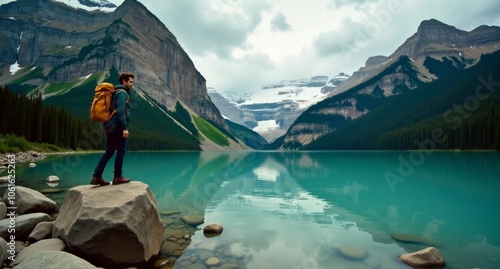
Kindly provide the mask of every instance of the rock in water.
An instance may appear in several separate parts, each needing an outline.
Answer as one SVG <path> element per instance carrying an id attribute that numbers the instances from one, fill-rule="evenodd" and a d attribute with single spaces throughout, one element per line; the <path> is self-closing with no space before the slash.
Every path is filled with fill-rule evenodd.
<path id="1" fill-rule="evenodd" d="M 413 253 L 408 253 L 400 255 L 399 258 L 401 261 L 413 267 L 437 267 L 441 268 L 445 266 L 445 262 L 437 249 L 433 247 L 429 247 Z"/>
<path id="2" fill-rule="evenodd" d="M 155 198 L 148 185 L 135 181 L 127 184 L 103 186 L 99 187 L 89 185 L 79 186 L 68 190 L 59 214 L 54 224 L 52 233 L 53 237 L 58 237 L 65 241 L 71 252 L 91 262 L 95 265 L 107 268 L 124 267 L 141 267 L 150 259 L 158 254 L 163 243 L 163 224 L 158 213 Z"/>
<path id="3" fill-rule="evenodd" d="M 203 228 L 203 232 L 205 233 L 216 234 L 221 234 L 223 231 L 223 226 L 219 223 L 215 222 L 207 225 Z"/>
<path id="4" fill-rule="evenodd" d="M 361 260 L 365 259 L 368 255 L 368 252 L 362 248 L 356 246 L 346 245 L 340 245 L 338 249 L 339 253 L 343 256 L 349 259 L 356 260 Z"/>
<path id="5" fill-rule="evenodd" d="M 434 246 L 438 245 L 434 242 L 425 238 L 418 236 L 410 234 L 402 233 L 394 233 L 395 234 L 392 234 L 393 239 L 394 239 L 401 242 L 415 244 L 422 244 L 430 246 Z"/>

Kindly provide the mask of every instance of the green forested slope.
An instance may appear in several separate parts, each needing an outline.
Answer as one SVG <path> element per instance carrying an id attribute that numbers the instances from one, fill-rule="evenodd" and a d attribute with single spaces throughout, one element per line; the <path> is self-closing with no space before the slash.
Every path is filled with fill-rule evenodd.
<path id="1" fill-rule="evenodd" d="M 141 98 L 133 89 L 130 93 L 131 121 L 129 129 L 131 134 L 128 143 L 129 150 L 200 150 L 200 143 L 198 139 L 176 123 L 156 106 Z M 97 80 L 89 80 L 84 84 L 74 88 L 62 95 L 56 95 L 48 98 L 43 102 L 48 105 L 58 106 L 62 106 L 74 115 L 83 119 L 89 119 L 88 112 L 94 93 L 94 89 L 97 84 Z M 117 79 L 119 74 L 114 70 L 110 70 L 110 77 L 104 80 L 118 85 Z M 100 128 L 101 123 L 93 123 L 96 128 Z"/>
<path id="2" fill-rule="evenodd" d="M 313 142 L 305 148 L 310 150 L 349 149 L 361 150 L 368 149 L 459 149 L 500 149 L 500 94 L 498 90 L 500 86 L 500 70 L 497 65 L 500 61 L 500 52 L 485 55 L 477 65 L 467 69 L 462 69 L 449 60 L 439 61 L 428 59 L 425 64 L 432 73 L 439 74 L 439 79 L 419 86 L 418 88 L 400 95 L 390 97 L 369 113 L 340 127 L 336 131 Z"/>

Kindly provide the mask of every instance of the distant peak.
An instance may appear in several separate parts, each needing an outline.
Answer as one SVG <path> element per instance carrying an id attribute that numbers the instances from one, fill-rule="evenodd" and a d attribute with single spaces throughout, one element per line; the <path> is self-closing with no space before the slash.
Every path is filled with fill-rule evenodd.
<path id="1" fill-rule="evenodd" d="M 433 18 L 430 18 L 432 19 L 422 21 L 421 24 L 421 25 L 424 24 L 438 24 L 447 25 L 445 24 L 440 21 Z"/>
<path id="2" fill-rule="evenodd" d="M 446 29 L 450 29 L 457 30 L 454 26 L 451 26 L 440 21 L 435 19 L 428 19 L 430 20 L 425 20 L 421 22 L 420 26 L 418 28 L 418 32 L 435 29 L 440 28 Z"/>

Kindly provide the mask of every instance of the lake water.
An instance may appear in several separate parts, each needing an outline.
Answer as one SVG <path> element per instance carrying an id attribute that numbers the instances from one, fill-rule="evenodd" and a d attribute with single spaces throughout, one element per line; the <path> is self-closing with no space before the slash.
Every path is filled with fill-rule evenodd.
<path id="1" fill-rule="evenodd" d="M 398 260 L 398 255 L 419 250 L 431 245 L 436 246 L 447 263 L 447 268 L 500 268 L 500 153 L 488 152 L 269 152 L 239 151 L 235 152 L 127 152 L 124 165 L 125 176 L 148 184 L 156 196 L 158 207 L 166 226 L 167 245 L 163 253 L 175 263 L 173 268 L 204 268 L 192 264 L 203 263 L 208 257 L 217 257 L 221 263 L 216 268 L 411 268 Z M 100 154 L 80 154 L 61 156 L 51 156 L 37 163 L 35 168 L 22 167 L 17 170 L 18 184 L 39 190 L 50 189 L 44 181 L 50 175 L 58 175 L 61 181 L 57 188 L 67 189 L 77 185 L 88 184 Z M 218 237 L 206 238 L 201 230 L 205 225 L 216 221 L 223 225 L 225 231 Z M 204 215 L 205 223 L 196 227 L 187 227 L 178 219 L 183 215 Z M 348 258 L 339 251 L 349 247 L 358 253 L 366 252 L 368 257 L 360 259 Z M 404 242 L 393 239 L 396 233 L 413 235 L 420 243 Z M 109 180 L 112 176 L 112 158 L 103 177 Z M 65 192 L 50 196 L 60 204 Z M 190 238 L 182 238 L 187 233 Z"/>

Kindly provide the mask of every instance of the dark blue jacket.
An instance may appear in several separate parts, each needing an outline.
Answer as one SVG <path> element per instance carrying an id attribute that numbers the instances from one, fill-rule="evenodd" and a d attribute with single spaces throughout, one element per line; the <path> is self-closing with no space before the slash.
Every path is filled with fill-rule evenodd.
<path id="1" fill-rule="evenodd" d="M 115 86 L 116 91 L 113 96 L 111 108 L 112 111 L 116 107 L 116 112 L 109 121 L 103 124 L 103 127 L 107 134 L 118 128 L 121 130 L 128 130 L 130 119 L 130 108 L 128 100 L 129 100 L 129 93 L 128 95 L 129 90 L 124 86 L 120 84 Z"/>

